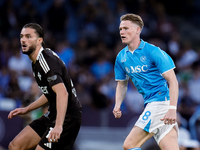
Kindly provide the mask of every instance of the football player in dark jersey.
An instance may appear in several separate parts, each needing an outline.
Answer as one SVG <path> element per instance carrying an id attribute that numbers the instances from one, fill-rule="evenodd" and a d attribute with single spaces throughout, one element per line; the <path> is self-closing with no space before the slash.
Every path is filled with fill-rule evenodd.
<path id="1" fill-rule="evenodd" d="M 81 124 L 81 118 L 82 114 L 81 109 L 81 104 L 77 98 L 76 91 L 73 84 L 65 65 L 61 59 L 51 50 L 44 47 L 44 34 L 43 30 L 39 24 L 33 23 L 29 23 L 24 26 L 21 31 L 20 37 L 21 47 L 23 54 L 27 54 L 31 60 L 32 64 L 33 74 L 37 83 L 43 94 L 35 101 L 26 107 L 22 108 L 17 108 L 9 113 L 8 118 L 10 119 L 18 115 L 23 115 L 42 106 L 49 102 L 49 107 L 48 112 L 38 119 L 37 119 L 32 122 L 27 126 L 10 142 L 9 146 L 9 150 L 24 150 L 31 149 L 36 147 L 36 150 L 71 150 L 74 142 L 78 134 Z"/>

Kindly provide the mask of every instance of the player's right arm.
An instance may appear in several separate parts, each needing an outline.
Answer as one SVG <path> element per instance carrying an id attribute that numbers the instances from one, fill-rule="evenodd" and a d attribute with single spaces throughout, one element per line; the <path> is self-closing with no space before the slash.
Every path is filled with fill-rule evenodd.
<path id="1" fill-rule="evenodd" d="M 17 108 L 11 111 L 8 116 L 8 119 L 10 119 L 18 115 L 23 115 L 42 106 L 48 102 L 47 98 L 43 95 L 41 95 L 38 99 L 26 107 L 21 108 Z"/>
<path id="2" fill-rule="evenodd" d="M 128 80 L 124 80 L 122 81 L 118 81 L 117 84 L 116 90 L 115 105 L 113 111 L 113 113 L 115 117 L 116 118 L 120 118 L 122 114 L 121 110 L 120 109 L 122 103 L 125 98 L 125 97 L 127 90 Z"/>

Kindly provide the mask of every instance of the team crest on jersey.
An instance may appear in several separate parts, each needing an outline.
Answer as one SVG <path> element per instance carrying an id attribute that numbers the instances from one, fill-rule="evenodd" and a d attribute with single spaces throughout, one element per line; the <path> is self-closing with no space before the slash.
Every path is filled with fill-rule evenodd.
<path id="1" fill-rule="evenodd" d="M 145 56 L 141 56 L 140 59 L 141 62 L 145 62 L 146 61 L 146 57 Z"/>

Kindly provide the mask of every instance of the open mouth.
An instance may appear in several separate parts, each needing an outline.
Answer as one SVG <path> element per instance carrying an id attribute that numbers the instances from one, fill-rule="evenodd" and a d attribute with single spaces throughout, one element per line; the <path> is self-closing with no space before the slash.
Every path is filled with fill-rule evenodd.
<path id="1" fill-rule="evenodd" d="M 22 44 L 22 47 L 25 48 L 28 46 L 26 44 Z"/>
<path id="2" fill-rule="evenodd" d="M 124 36 L 120 36 L 122 37 L 120 38 L 124 40 L 126 37 Z"/>

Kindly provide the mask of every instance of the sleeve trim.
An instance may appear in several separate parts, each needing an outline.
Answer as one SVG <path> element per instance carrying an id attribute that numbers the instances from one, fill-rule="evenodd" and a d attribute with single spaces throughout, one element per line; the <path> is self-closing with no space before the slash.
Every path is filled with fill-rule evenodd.
<path id="1" fill-rule="evenodd" d="M 177 67 L 174 67 L 166 71 L 161 74 L 162 75 L 165 73 L 170 71 L 171 70 L 175 69 Z"/>
<path id="2" fill-rule="evenodd" d="M 115 81 L 126 81 L 130 79 L 128 79 L 115 79 Z"/>

